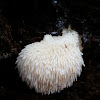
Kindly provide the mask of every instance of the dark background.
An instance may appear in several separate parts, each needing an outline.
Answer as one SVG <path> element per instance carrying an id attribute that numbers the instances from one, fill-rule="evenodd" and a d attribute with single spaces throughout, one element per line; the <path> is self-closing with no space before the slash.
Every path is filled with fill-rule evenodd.
<path id="1" fill-rule="evenodd" d="M 100 90 L 100 34 L 100 30 L 99 26 L 100 22 L 100 0 L 34 0 L 30 1 L 22 0 L 1 0 L 0 3 L 0 100 L 1 100 L 2 96 L 8 99 L 18 100 L 16 99 L 23 100 L 29 100 L 31 99 L 38 100 L 42 99 L 47 100 L 80 100 L 99 100 Z M 29 90 L 29 88 L 24 81 L 23 83 L 21 79 L 19 76 L 17 69 L 15 69 L 16 65 L 15 64 L 16 58 L 18 54 L 24 47 L 26 45 L 33 42 L 39 41 L 44 38 L 43 37 L 45 34 L 60 35 L 63 28 L 67 28 L 69 24 L 70 26 L 71 24 L 72 29 L 76 30 L 81 36 L 82 34 L 83 48 L 84 46 L 83 51 L 84 55 L 83 56 L 85 63 L 86 67 L 83 67 L 83 70 L 81 75 L 76 82 L 74 82 L 72 87 L 64 89 L 64 90 L 59 93 L 57 93 L 47 96 L 49 95 L 43 95 L 36 93 L 34 89 Z M 56 34 L 52 33 L 56 32 Z M 54 2 L 57 1 L 57 3 Z"/>

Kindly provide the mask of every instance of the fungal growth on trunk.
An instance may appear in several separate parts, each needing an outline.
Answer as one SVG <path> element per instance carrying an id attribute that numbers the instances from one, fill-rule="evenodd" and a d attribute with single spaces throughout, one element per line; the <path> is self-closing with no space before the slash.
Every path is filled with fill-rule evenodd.
<path id="1" fill-rule="evenodd" d="M 69 29 L 63 29 L 62 34 L 63 32 L 62 36 L 57 36 L 45 35 L 44 38 L 40 42 L 36 42 L 28 45 L 23 49 L 20 52 L 16 62 L 19 73 L 22 78 L 22 80 L 26 82 L 29 86 L 31 88 L 35 88 L 36 92 L 44 94 L 52 94 L 56 92 L 59 92 L 65 88 L 68 87 L 72 86 L 73 83 L 81 73 L 82 71 L 82 65 L 85 66 L 84 63 L 82 56 L 83 55 L 82 51 L 82 47 L 81 45 L 82 43 L 81 38 L 77 32 L 73 30 Z"/>

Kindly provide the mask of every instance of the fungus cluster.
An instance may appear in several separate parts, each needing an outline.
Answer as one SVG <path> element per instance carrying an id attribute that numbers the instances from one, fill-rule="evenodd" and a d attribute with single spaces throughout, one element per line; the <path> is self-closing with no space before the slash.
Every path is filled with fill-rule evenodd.
<path id="1" fill-rule="evenodd" d="M 77 76 L 80 76 L 82 69 L 82 65 L 85 66 L 84 63 L 82 56 L 83 55 L 82 50 L 82 45 L 81 47 L 82 41 L 81 43 L 81 38 L 77 32 L 73 30 L 63 29 L 62 34 L 63 32 L 62 36 L 57 36 L 45 35 L 44 38 L 40 42 L 36 42 L 28 45 L 23 49 L 20 52 L 16 62 L 19 73 L 22 78 L 22 80 L 26 82 L 29 86 L 31 88 L 35 88 L 36 92 L 44 94 L 52 94 L 56 92 L 59 92 L 65 88 L 68 87 L 72 86 L 73 83 L 76 79 L 77 81 Z"/>

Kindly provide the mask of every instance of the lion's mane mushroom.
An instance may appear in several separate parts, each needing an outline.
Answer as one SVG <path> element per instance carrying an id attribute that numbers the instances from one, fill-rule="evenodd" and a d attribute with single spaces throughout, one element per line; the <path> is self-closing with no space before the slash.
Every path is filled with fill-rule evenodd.
<path id="1" fill-rule="evenodd" d="M 57 36 L 45 35 L 43 40 L 39 41 L 41 42 L 36 42 L 28 45 L 23 49 L 20 52 L 16 62 L 19 73 L 22 78 L 23 81 L 26 81 L 30 88 L 35 88 L 36 92 L 38 92 L 44 94 L 48 94 L 52 93 L 59 92 L 65 88 L 71 86 L 76 79 L 77 81 L 77 76 L 80 76 L 82 69 L 82 65 L 85 66 L 84 63 L 82 56 L 83 54 L 82 52 L 81 39 L 79 35 L 76 31 L 73 30 L 63 29 L 62 34 L 63 32 L 62 36 Z"/>

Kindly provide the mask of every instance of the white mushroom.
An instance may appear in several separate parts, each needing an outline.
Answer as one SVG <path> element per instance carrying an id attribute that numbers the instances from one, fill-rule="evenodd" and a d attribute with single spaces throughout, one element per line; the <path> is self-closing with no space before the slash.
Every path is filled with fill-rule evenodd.
<path id="1" fill-rule="evenodd" d="M 62 36 L 57 36 L 45 35 L 43 40 L 39 41 L 41 42 L 36 42 L 28 45 L 23 49 L 20 52 L 16 62 L 19 73 L 22 78 L 22 80 L 26 82 L 29 86 L 31 88 L 35 88 L 36 92 L 38 92 L 44 94 L 48 94 L 52 93 L 59 92 L 65 88 L 68 87 L 72 86 L 73 83 L 76 79 L 77 81 L 77 76 L 80 76 L 82 69 L 82 65 L 85 66 L 84 63 L 82 56 L 83 54 L 82 52 L 81 39 L 79 35 L 76 31 L 72 30 L 65 29 L 61 32 L 63 33 Z"/>

